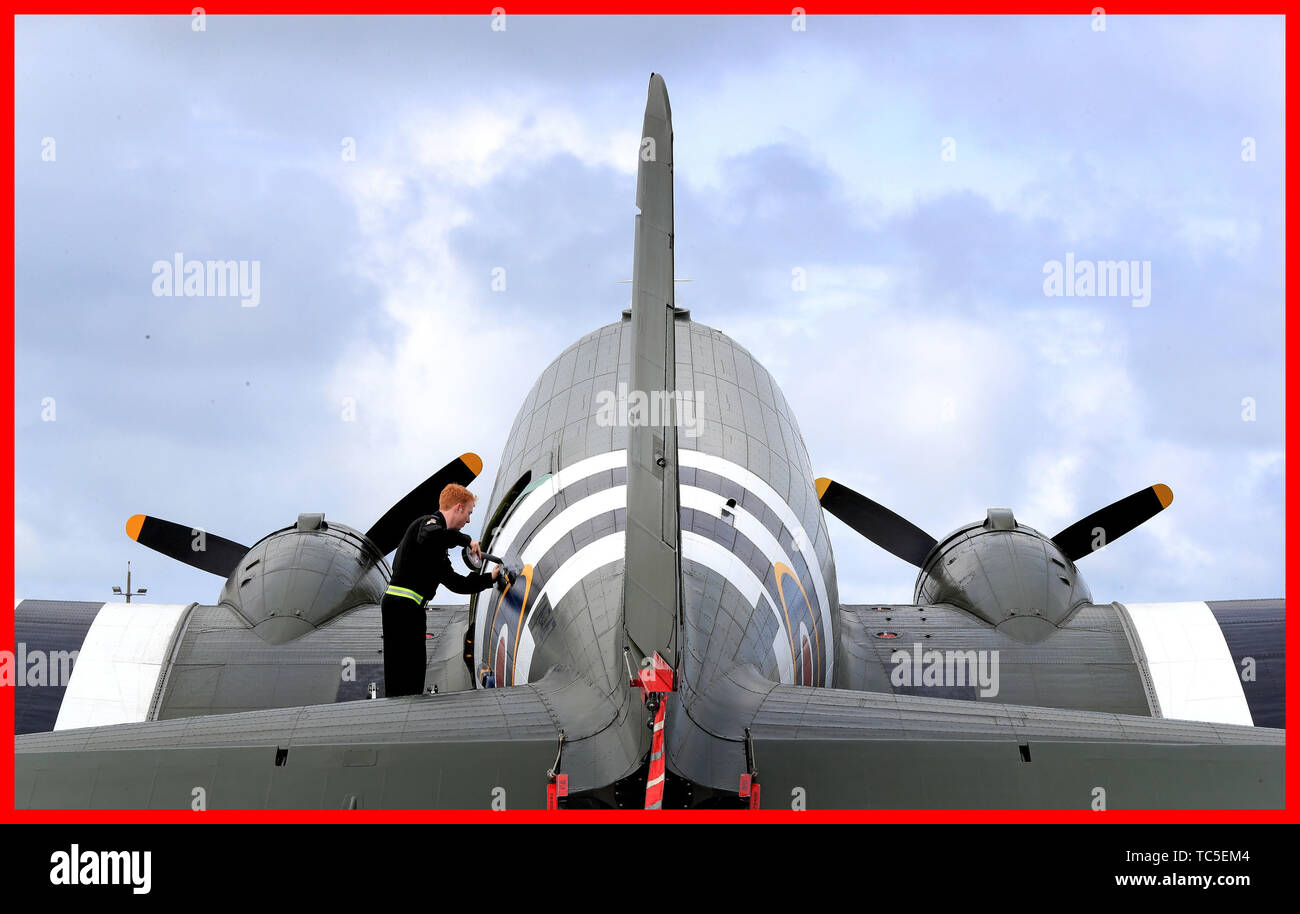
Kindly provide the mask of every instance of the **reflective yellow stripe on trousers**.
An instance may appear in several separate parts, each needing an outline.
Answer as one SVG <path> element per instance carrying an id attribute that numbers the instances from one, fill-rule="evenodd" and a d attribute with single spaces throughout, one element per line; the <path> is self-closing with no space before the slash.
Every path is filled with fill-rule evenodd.
<path id="1" fill-rule="evenodd" d="M 394 595 L 409 598 L 415 602 L 422 607 L 425 601 L 423 597 L 415 591 L 405 588 L 392 585 L 389 585 L 386 591 L 386 595 Z"/>

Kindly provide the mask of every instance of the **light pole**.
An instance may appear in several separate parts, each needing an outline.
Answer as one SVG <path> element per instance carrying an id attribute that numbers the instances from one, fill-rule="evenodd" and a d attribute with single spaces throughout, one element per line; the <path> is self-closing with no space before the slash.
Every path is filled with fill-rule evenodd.
<path id="1" fill-rule="evenodd" d="M 128 566 L 125 599 L 127 603 L 131 603 L 131 597 L 133 593 L 131 589 L 131 580 L 130 561 L 128 561 Z M 114 594 L 123 594 L 122 588 L 113 585 L 112 590 Z M 134 592 L 136 595 L 142 595 L 147 593 L 147 589 L 141 588 Z"/>

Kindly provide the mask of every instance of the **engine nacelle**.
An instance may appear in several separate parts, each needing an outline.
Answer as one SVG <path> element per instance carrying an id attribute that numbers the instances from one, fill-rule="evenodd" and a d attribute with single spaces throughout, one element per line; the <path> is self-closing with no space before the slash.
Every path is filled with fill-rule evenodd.
<path id="1" fill-rule="evenodd" d="M 390 576 L 389 568 L 375 546 L 359 532 L 339 523 L 326 524 L 322 514 L 302 514 L 296 525 L 275 531 L 253 545 L 223 586 L 219 602 L 231 607 L 248 622 L 253 631 L 269 644 L 283 644 L 322 626 L 342 612 L 364 604 L 380 604 Z"/>
<path id="2" fill-rule="evenodd" d="M 945 603 L 956 605 L 1021 642 L 1039 642 L 1053 633 L 1078 606 L 1091 601 L 1091 593 L 1076 567 L 1047 536 L 1016 521 L 1010 509 L 989 509 L 985 520 L 958 529 L 937 544 L 925 560 L 916 583 L 914 602 L 921 604 Z"/>

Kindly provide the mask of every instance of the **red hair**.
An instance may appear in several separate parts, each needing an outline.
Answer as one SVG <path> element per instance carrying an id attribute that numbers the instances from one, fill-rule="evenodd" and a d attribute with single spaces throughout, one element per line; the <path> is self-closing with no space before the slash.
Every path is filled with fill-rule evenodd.
<path id="1" fill-rule="evenodd" d="M 439 498 L 439 510 L 444 512 L 456 506 L 463 504 L 474 504 L 478 498 L 466 488 L 458 484 L 453 483 L 446 486 L 442 491 Z"/>

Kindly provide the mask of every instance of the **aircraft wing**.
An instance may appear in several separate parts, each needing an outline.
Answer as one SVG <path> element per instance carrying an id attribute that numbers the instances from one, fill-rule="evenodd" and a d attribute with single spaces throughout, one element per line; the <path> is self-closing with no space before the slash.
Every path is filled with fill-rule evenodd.
<path id="1" fill-rule="evenodd" d="M 1281 808 L 1284 803 L 1285 734 L 1282 730 L 1103 713 L 773 684 L 750 666 L 740 666 L 691 709 L 694 720 L 704 730 L 734 739 L 735 752 L 714 752 L 709 779 L 717 786 L 735 790 L 748 765 L 761 786 L 761 808 L 1162 808 Z"/>
<path id="2" fill-rule="evenodd" d="M 557 668 L 537 682 L 514 687 L 118 725 L 20 736 L 15 741 L 15 803 L 18 808 L 101 809 L 144 808 L 148 809 L 231 808 L 545 808 L 551 770 L 567 775 L 570 792 L 606 784 L 606 762 L 618 758 L 617 708 L 579 675 Z"/>

